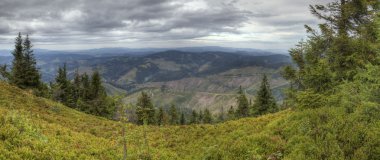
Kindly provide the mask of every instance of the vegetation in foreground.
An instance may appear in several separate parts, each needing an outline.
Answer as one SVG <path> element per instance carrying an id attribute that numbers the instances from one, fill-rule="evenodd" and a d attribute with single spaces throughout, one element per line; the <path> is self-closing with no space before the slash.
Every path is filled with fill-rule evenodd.
<path id="1" fill-rule="evenodd" d="M 347 113 L 347 107 L 323 107 L 316 109 L 306 109 L 301 112 L 288 110 L 255 118 L 245 118 L 213 125 L 157 126 L 141 126 L 126 124 L 127 159 L 252 159 L 374 159 L 380 159 L 380 122 L 379 107 L 366 103 Z M 121 159 L 123 155 L 121 134 L 123 123 L 117 122 L 86 114 L 45 99 L 36 97 L 31 94 L 4 83 L 0 82 L 0 131 L 0 159 L 48 159 L 53 157 L 57 159 Z"/>
<path id="2" fill-rule="evenodd" d="M 85 114 L 66 107 L 57 103 L 38 97 L 4 83 L 0 82 L 0 126 L 0 159 L 48 159 L 52 157 L 59 159 L 121 159 L 126 151 L 126 158 L 131 159 L 316 159 L 357 159 L 380 160 L 380 102 L 378 97 L 380 92 L 380 68 L 378 56 L 379 52 L 379 24 L 375 20 L 380 5 L 377 0 L 369 0 L 347 1 L 343 0 L 326 6 L 319 5 L 311 7 L 312 13 L 327 22 L 320 25 L 321 34 L 307 26 L 311 38 L 290 52 L 298 68 L 286 67 L 283 75 L 292 82 L 292 87 L 288 92 L 287 104 L 296 105 L 290 109 L 276 113 L 269 110 L 263 113 L 271 113 L 255 118 L 244 118 L 213 125 L 161 126 L 139 126 L 117 122 Z M 245 109 L 243 117 L 248 116 L 246 107 Z M 146 124 L 148 118 L 143 118 L 143 123 Z M 126 144 L 125 150 L 121 145 Z M 271 103 L 265 103 L 272 107 Z"/>

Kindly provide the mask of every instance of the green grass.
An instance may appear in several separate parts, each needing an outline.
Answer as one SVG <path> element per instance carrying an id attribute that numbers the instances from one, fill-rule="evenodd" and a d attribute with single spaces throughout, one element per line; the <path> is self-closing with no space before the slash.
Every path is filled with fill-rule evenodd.
<path id="1" fill-rule="evenodd" d="M 144 127 L 127 124 L 128 159 L 142 159 L 146 158 L 159 159 L 303 159 L 380 159 L 380 112 L 377 107 L 364 107 L 358 107 L 352 114 L 347 114 L 345 108 L 324 108 L 300 111 L 289 110 L 256 118 L 248 118 L 212 125 L 165 126 L 161 127 L 155 126 L 149 126 L 145 128 L 147 136 L 147 146 L 144 140 Z M 0 83 L 0 159 L 121 159 L 123 155 L 122 150 L 121 124 L 117 122 L 79 112 L 52 101 L 36 97 L 26 92 L 1 82 Z"/>

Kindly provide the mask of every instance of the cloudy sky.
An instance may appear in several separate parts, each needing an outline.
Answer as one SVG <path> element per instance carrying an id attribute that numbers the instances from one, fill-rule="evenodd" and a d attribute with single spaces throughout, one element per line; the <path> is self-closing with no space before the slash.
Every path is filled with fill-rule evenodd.
<path id="1" fill-rule="evenodd" d="M 15 36 L 19 32 L 30 34 L 35 48 L 54 49 L 80 49 L 110 47 L 128 47 L 133 48 L 156 47 L 217 46 L 247 48 L 287 50 L 305 36 L 303 24 L 315 25 L 317 21 L 308 11 L 308 4 L 324 3 L 330 0 L 0 0 L 0 49 L 12 49 Z"/>

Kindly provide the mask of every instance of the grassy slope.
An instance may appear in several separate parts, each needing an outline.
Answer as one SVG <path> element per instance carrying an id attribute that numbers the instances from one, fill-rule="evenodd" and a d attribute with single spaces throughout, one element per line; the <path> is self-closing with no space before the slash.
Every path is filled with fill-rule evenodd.
<path id="1" fill-rule="evenodd" d="M 380 155 L 380 143 L 378 139 L 380 126 L 379 120 L 369 121 L 361 109 L 350 115 L 345 115 L 345 111 L 339 108 L 335 109 L 322 108 L 315 110 L 309 110 L 302 112 L 286 111 L 257 118 L 249 118 L 213 125 L 168 126 L 162 127 L 151 126 L 146 127 L 148 147 L 144 145 L 143 136 L 144 126 L 127 125 L 128 159 L 134 159 L 143 158 L 148 152 L 153 159 L 265 159 L 272 157 L 287 159 L 356 159 L 377 159 L 376 155 Z M 78 112 L 54 102 L 33 96 L 16 88 L 0 82 L 0 159 L 48 159 L 53 156 L 57 159 L 105 159 L 121 159 L 122 155 L 120 140 L 120 124 L 116 122 Z"/>

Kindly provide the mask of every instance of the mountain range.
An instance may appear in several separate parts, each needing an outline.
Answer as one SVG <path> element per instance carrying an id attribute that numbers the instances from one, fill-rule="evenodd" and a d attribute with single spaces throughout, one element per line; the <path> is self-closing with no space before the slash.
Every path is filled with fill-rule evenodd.
<path id="1" fill-rule="evenodd" d="M 277 54 L 271 52 L 252 49 L 238 49 L 218 47 L 193 47 L 191 48 L 181 48 L 177 50 L 134 49 L 116 48 L 110 48 L 96 49 L 81 51 L 63 51 L 35 50 L 36 58 L 44 81 L 49 82 L 54 80 L 58 67 L 66 63 L 68 69 L 69 77 L 73 77 L 75 71 L 89 74 L 96 69 L 101 73 L 108 93 L 111 94 L 125 94 L 125 103 L 135 103 L 140 92 L 145 91 L 149 93 L 155 105 L 167 107 L 172 104 L 177 105 L 185 109 L 210 109 L 214 114 L 224 110 L 235 104 L 235 94 L 240 86 L 244 88 L 249 98 L 253 99 L 261 80 L 261 77 L 264 73 L 269 75 L 273 91 L 276 98 L 280 103 L 282 99 L 282 88 L 286 87 L 287 83 L 279 74 L 279 70 L 282 66 L 290 64 L 290 59 L 287 55 Z M 0 64 L 10 64 L 12 57 L 8 56 L 4 56 L 0 58 Z"/>

